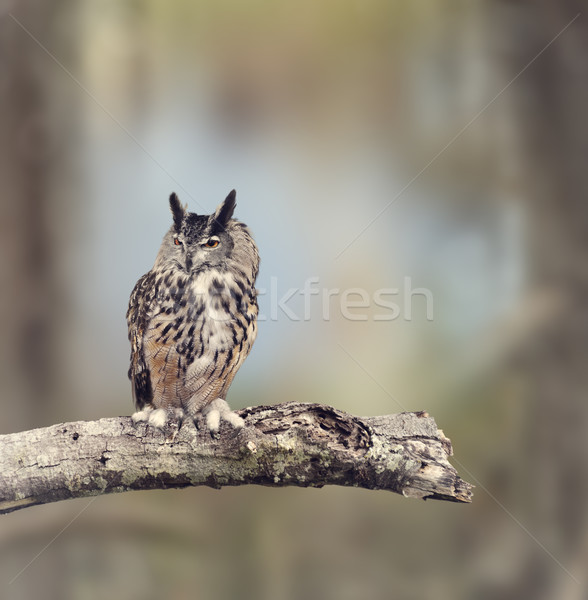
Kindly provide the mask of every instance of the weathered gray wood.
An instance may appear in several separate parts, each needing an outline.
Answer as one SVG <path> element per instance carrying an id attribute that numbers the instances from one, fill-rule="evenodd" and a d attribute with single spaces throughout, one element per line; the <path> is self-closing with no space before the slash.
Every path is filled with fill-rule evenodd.
<path id="1" fill-rule="evenodd" d="M 340 485 L 393 491 L 409 497 L 471 502 L 471 485 L 463 481 L 448 461 L 452 445 L 426 413 L 404 413 L 386 416 L 359 418 L 319 404 L 286 403 L 281 405 L 252 407 L 238 412 L 245 420 L 245 427 L 238 432 L 225 425 L 216 440 L 206 431 L 197 429 L 190 423 L 185 423 L 174 440 L 142 424 L 134 426 L 129 417 L 107 418 L 92 422 L 72 422 L 34 430 L 0 436 L 0 514 L 35 505 L 72 498 L 133 490 L 160 489 L 202 485 L 217 487 L 229 485 L 255 484 L 273 486 L 307 486 Z"/>

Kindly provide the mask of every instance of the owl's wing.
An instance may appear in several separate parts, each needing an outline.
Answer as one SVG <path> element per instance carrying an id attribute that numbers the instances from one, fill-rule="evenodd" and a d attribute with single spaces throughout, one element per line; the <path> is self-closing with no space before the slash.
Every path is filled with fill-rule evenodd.
<path id="1" fill-rule="evenodd" d="M 137 409 L 141 410 L 153 400 L 150 372 L 146 363 L 144 349 L 144 335 L 151 319 L 156 297 L 155 274 L 151 271 L 139 279 L 132 292 L 127 313 L 128 335 L 131 345 L 130 365 L 128 375 L 132 385 L 133 400 Z"/>

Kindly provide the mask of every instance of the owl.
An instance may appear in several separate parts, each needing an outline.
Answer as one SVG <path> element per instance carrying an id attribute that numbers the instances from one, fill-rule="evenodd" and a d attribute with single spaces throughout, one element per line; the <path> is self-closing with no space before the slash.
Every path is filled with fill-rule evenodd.
<path id="1" fill-rule="evenodd" d="M 185 418 L 191 418 L 198 427 L 203 423 L 212 435 L 218 435 L 221 419 L 238 428 L 242 427 L 244 421 L 228 407 L 226 395 L 235 375 L 250 351 L 256 337 L 258 308 L 255 285 L 259 264 L 258 249 L 247 226 L 232 217 L 236 203 L 236 193 L 233 189 L 212 215 L 200 215 L 188 212 L 174 193 L 168 198 L 174 222 L 164 237 L 152 269 L 138 280 L 132 292 L 126 317 L 131 348 L 129 375 L 133 398 L 137 411 L 132 418 L 135 423 L 143 421 L 163 431 L 170 425 L 177 431 Z"/>

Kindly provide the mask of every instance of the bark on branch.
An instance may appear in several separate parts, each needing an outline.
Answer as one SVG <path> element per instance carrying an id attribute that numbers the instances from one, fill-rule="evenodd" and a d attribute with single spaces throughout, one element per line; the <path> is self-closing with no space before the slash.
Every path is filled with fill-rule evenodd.
<path id="1" fill-rule="evenodd" d="M 107 418 L 92 422 L 71 422 L 19 433 L 0 436 L 0 514 L 35 505 L 73 498 L 133 490 L 160 489 L 204 485 L 220 488 L 226 485 L 310 486 L 339 485 L 394 491 L 408 497 L 438 499 L 459 502 L 471 502 L 472 486 L 462 480 L 447 460 L 452 452 L 450 442 L 426 413 L 405 413 L 375 417 L 356 417 L 327 406 L 316 404 L 287 403 L 273 406 L 258 406 L 238 411 L 245 421 L 245 427 L 238 431 L 223 426 L 218 439 L 186 422 L 173 442 L 143 424 L 134 427 L 129 417 Z"/>

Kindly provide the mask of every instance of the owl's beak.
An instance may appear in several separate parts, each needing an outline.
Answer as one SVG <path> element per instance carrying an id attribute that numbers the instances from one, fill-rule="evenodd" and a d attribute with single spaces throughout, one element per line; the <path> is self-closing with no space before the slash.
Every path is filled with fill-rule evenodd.
<path id="1" fill-rule="evenodd" d="M 187 272 L 190 273 L 192 269 L 193 264 L 191 256 L 188 254 L 186 254 L 185 261 L 185 267 Z"/>

